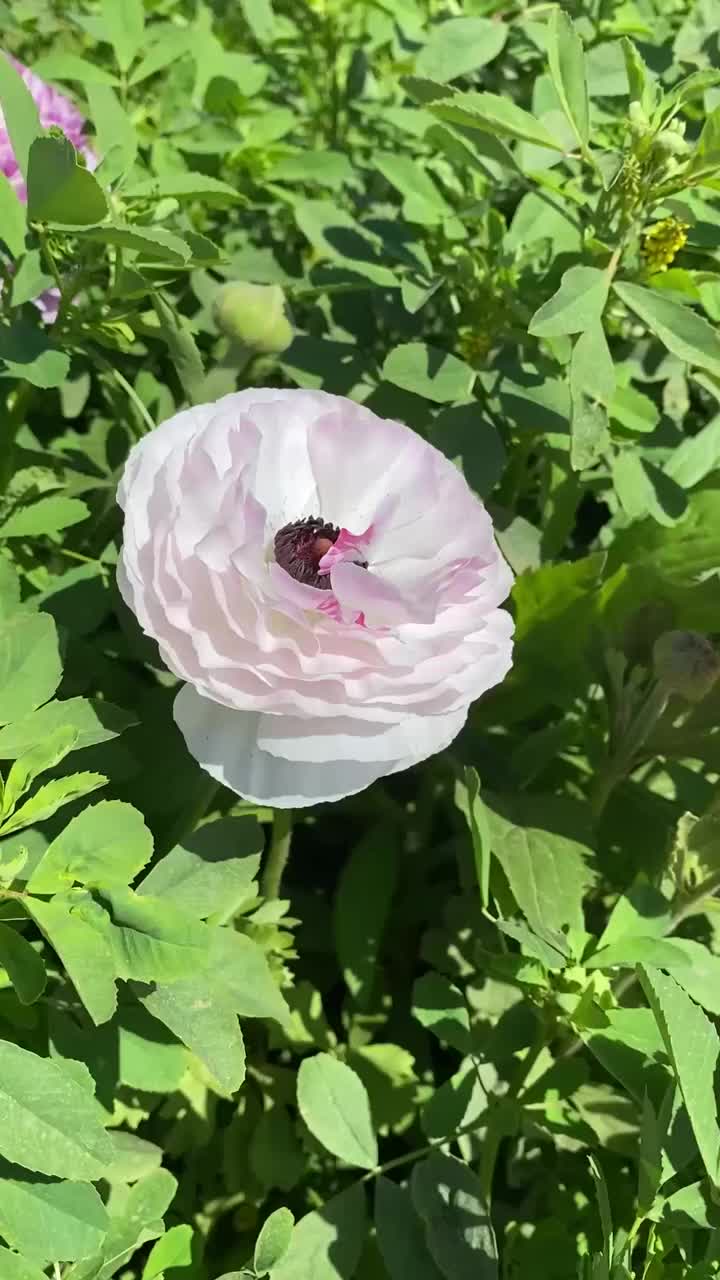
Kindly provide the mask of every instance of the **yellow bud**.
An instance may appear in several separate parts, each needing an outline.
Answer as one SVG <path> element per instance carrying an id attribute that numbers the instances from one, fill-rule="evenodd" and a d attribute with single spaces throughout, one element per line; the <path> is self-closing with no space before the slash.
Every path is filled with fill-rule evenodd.
<path id="1" fill-rule="evenodd" d="M 219 330 L 234 341 L 263 354 L 277 354 L 285 350 L 293 340 L 293 329 L 286 311 L 285 297 L 282 288 L 277 285 L 259 285 L 243 282 L 233 282 L 222 287 L 213 303 L 213 318 Z"/>
<path id="2" fill-rule="evenodd" d="M 689 225 L 671 216 L 655 224 L 644 232 L 642 242 L 642 252 L 649 269 L 654 272 L 663 271 L 672 263 L 677 254 L 685 246 Z"/>

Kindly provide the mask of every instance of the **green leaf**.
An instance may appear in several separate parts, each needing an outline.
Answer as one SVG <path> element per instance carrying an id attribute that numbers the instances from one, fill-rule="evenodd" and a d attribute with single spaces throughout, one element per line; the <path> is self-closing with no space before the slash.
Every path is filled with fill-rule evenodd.
<path id="1" fill-rule="evenodd" d="M 80 239 L 84 242 L 108 244 L 137 252 L 141 260 L 154 261 L 187 262 L 190 256 L 190 247 L 183 239 L 162 227 L 150 227 L 117 224 L 111 226 L 95 228 L 79 233 Z"/>
<path id="2" fill-rule="evenodd" d="M 16 162 L 23 176 L 27 179 L 29 153 L 33 142 L 42 133 L 38 110 L 30 91 L 21 77 L 4 53 L 0 57 L 0 108 Z"/>
<path id="3" fill-rule="evenodd" d="M 120 83 L 119 78 L 102 67 L 71 52 L 54 51 L 44 55 L 33 64 L 33 72 L 45 80 L 58 81 L 76 81 L 82 84 L 101 84 L 116 85 Z"/>
<path id="4" fill-rule="evenodd" d="M 41 254 L 38 248 L 23 253 L 12 279 L 12 307 L 19 307 L 30 301 L 34 301 L 45 291 L 54 288 L 54 278 L 46 272 Z"/>
<path id="5" fill-rule="evenodd" d="M 271 972 L 265 952 L 256 942 L 231 928 L 210 928 L 210 948 L 205 977 L 211 979 L 227 993 L 232 1008 L 241 1016 L 271 1018 L 284 1025 L 289 1016 L 287 1004 Z"/>
<path id="6" fill-rule="evenodd" d="M 78 162 L 75 150 L 67 138 L 52 137 L 35 138 L 30 148 L 28 167 L 28 215 L 31 220 L 59 223 L 70 226 L 84 226 L 102 221 L 108 212 L 106 198 L 96 178 Z"/>
<path id="7" fill-rule="evenodd" d="M 190 404 L 198 403 L 201 399 L 201 390 L 204 379 L 203 362 L 187 323 L 161 294 L 155 293 L 153 297 L 153 304 L 159 322 L 160 334 L 165 342 L 182 387 Z"/>
<path id="8" fill-rule="evenodd" d="M 720 1167 L 720 1133 L 714 1089 L 714 1079 L 720 1053 L 720 1041 L 714 1026 L 705 1014 L 678 985 L 674 979 L 653 968 L 643 966 L 640 970 L 640 979 L 674 1068 L 700 1153 L 711 1181 L 716 1184 Z"/>
<path id="9" fill-rule="evenodd" d="M 385 359 L 381 375 L 385 380 L 408 391 L 435 402 L 444 403 L 469 398 L 477 375 L 473 369 L 455 356 L 423 343 L 408 343 L 394 348 Z"/>
<path id="10" fill-rule="evenodd" d="M 384 1177 L 379 1177 L 376 1182 L 375 1203 L 375 1226 L 380 1250 L 391 1280 L 408 1280 L 409 1276 L 416 1280 L 442 1280 L 442 1273 L 438 1269 L 428 1248 L 422 1222 L 415 1210 L 409 1192 L 404 1188 Z"/>
<path id="11" fill-rule="evenodd" d="M 41 743 L 58 728 L 65 727 L 73 729 L 78 737 L 74 748 L 78 750 L 108 741 L 118 736 L 123 730 L 136 722 L 135 717 L 106 701 L 76 697 L 64 700 L 54 700 L 0 730 L 0 759 L 14 759 Z"/>
<path id="12" fill-rule="evenodd" d="M 1 1246 L 0 1247 L 0 1273 L 4 1280 L 47 1280 L 42 1271 L 34 1264 Z"/>
<path id="13" fill-rule="evenodd" d="M 561 948 L 566 947 L 564 936 L 550 933 L 550 940 L 546 937 L 540 937 L 522 923 L 515 921 L 497 921 L 497 926 L 503 933 L 519 942 L 525 954 L 533 957 L 550 970 L 565 968 L 567 963 L 567 951 Z"/>
<path id="14" fill-rule="evenodd" d="M 392 834 L 385 828 L 373 828 L 354 849 L 343 867 L 334 903 L 334 931 L 337 954 L 348 990 L 359 1007 L 366 1007 L 372 996 L 383 935 L 389 916 L 397 881 L 398 867 L 398 849 Z"/>
<path id="15" fill-rule="evenodd" d="M 240 0 L 241 8 L 246 21 L 254 37 L 261 45 L 272 42 L 275 34 L 275 17 L 272 6 L 271 0 Z"/>
<path id="16" fill-rule="evenodd" d="M 293 1214 L 286 1207 L 280 1207 L 270 1214 L 263 1225 L 257 1239 L 254 1252 L 253 1264 L 256 1275 L 263 1275 L 278 1264 L 286 1254 L 290 1244 L 294 1223 Z"/>
<path id="17" fill-rule="evenodd" d="M 631 386 L 618 386 L 615 391 L 609 405 L 609 412 L 614 421 L 628 430 L 643 433 L 653 433 L 660 419 L 660 415 L 656 405 L 650 398 Z"/>
<path id="18" fill-rule="evenodd" d="M 689 497 L 686 516 L 674 527 L 661 527 L 651 522 L 646 522 L 624 532 L 614 541 L 608 565 L 610 573 L 620 565 L 633 563 L 661 574 L 673 585 L 686 586 L 696 576 L 716 569 L 720 559 L 720 491 L 710 488 L 697 491 Z"/>
<path id="19" fill-rule="evenodd" d="M 492 134 L 498 137 L 525 141 L 560 152 L 564 151 L 564 145 L 556 140 L 540 121 L 509 98 L 491 93 L 466 92 L 428 102 L 427 110 L 440 119 Z"/>
<path id="20" fill-rule="evenodd" d="M 126 72 L 142 47 L 144 35 L 144 9 L 142 0 L 102 0 L 102 18 L 107 37 L 113 47 L 120 70 Z"/>
<path id="21" fill-rule="evenodd" d="M 49 1262 L 70 1262 L 86 1256 L 100 1246 L 108 1225 L 107 1212 L 97 1191 L 89 1184 L 70 1181 L 51 1181 L 31 1175 L 25 1170 L 0 1161 L 0 1231 L 6 1240 L 30 1260 L 43 1267 Z"/>
<path id="22" fill-rule="evenodd" d="M 552 11 L 547 33 L 547 52 L 551 77 L 565 113 L 582 147 L 586 147 L 589 139 L 589 105 L 583 44 L 575 25 L 562 8 L 558 7 Z"/>
<path id="23" fill-rule="evenodd" d="M 51 697 L 59 683 L 62 671 L 58 649 L 57 634 L 53 619 L 46 613 L 29 614 L 19 612 L 0 623 L 0 724 L 6 724 L 25 716 Z"/>
<path id="24" fill-rule="evenodd" d="M 706 117 L 700 136 L 686 169 L 685 179 L 700 181 L 704 177 L 715 174 L 720 167 L 720 105 Z"/>
<path id="25" fill-rule="evenodd" d="M 693 436 L 685 436 L 673 450 L 664 466 L 665 473 L 674 481 L 685 489 L 692 488 L 720 466 L 720 414 L 717 414 Z"/>
<path id="26" fill-rule="evenodd" d="M 574 471 L 581 471 L 595 465 L 610 446 L 607 409 L 603 405 L 591 399 L 582 392 L 574 392 L 571 396 L 571 437 L 570 458 L 571 466 Z"/>
<path id="27" fill-rule="evenodd" d="M 397 189 L 404 197 L 403 214 L 408 220 L 431 226 L 440 224 L 445 218 L 453 215 L 453 209 L 446 201 L 428 173 L 410 157 L 402 154 L 379 152 L 374 156 L 375 166 L 391 185 Z"/>
<path id="28" fill-rule="evenodd" d="M 646 1094 L 643 1099 L 643 1106 L 640 1133 L 640 1145 L 638 1165 L 638 1210 L 644 1216 L 650 1213 L 662 1179 L 663 1163 L 662 1142 L 664 1136 L 661 1132 L 658 1117 L 649 1099 Z"/>
<path id="29" fill-rule="evenodd" d="M 681 107 L 695 98 L 705 96 L 708 90 L 715 88 L 720 84 L 720 71 L 712 68 L 707 68 L 689 74 L 679 81 L 663 98 L 660 105 L 660 111 L 663 116 L 669 112 L 675 112 L 677 108 Z"/>
<path id="30" fill-rule="evenodd" d="M 277 1105 L 262 1113 L 254 1130 L 248 1152 L 250 1168 L 253 1174 L 265 1189 L 277 1187 L 285 1191 L 291 1190 L 303 1177 L 306 1167 L 304 1154 L 297 1136 L 295 1120 L 291 1120 L 287 1107 Z"/>
<path id="31" fill-rule="evenodd" d="M 0 1041 L 0 1156 L 33 1171 L 52 1176 L 83 1180 L 94 1180 L 102 1177 L 106 1167 L 112 1160 L 112 1146 L 100 1119 L 100 1111 L 92 1095 L 56 1064 L 7 1041 Z"/>
<path id="32" fill-rule="evenodd" d="M 130 1257 L 141 1245 L 162 1235 L 163 1231 L 162 1219 L 177 1191 L 177 1181 L 166 1169 L 157 1169 L 136 1183 L 113 1209 L 106 1237 L 97 1252 L 81 1262 L 65 1276 L 63 1280 L 107 1280 L 123 1267 Z"/>
<path id="33" fill-rule="evenodd" d="M 155 1144 L 123 1130 L 114 1130 L 109 1133 L 114 1149 L 114 1158 L 112 1166 L 106 1173 L 105 1177 L 110 1184 L 117 1183 L 132 1184 L 161 1166 L 163 1150 Z"/>
<path id="34" fill-rule="evenodd" d="M 4 243 L 12 258 L 19 258 L 24 252 L 26 230 L 27 230 L 25 209 L 5 174 L 0 173 L 0 242 Z"/>
<path id="35" fill-rule="evenodd" d="M 464 777 L 466 792 L 466 803 L 460 806 L 465 814 L 470 830 L 476 874 L 480 896 L 481 905 L 486 909 L 489 904 L 489 888 L 491 857 L 491 837 L 487 812 L 481 794 L 481 784 L 476 770 L 466 766 Z"/>
<path id="36" fill-rule="evenodd" d="M 21 1004 L 30 1005 L 39 999 L 45 988 L 47 977 L 43 961 L 39 954 L 17 930 L 6 924 L 0 924 L 0 963 L 6 970 Z"/>
<path id="37" fill-rule="evenodd" d="M 221 983 L 216 983 L 204 975 L 157 986 L 150 994 L 137 996 L 145 1008 L 162 1023 L 200 1059 L 216 1082 L 220 1093 L 228 1098 L 241 1087 L 245 1078 L 245 1050 L 241 1030 L 230 1000 Z"/>
<path id="38" fill-rule="evenodd" d="M 4 361 L 7 367 L 3 372 L 23 379 L 35 386 L 45 389 L 61 385 L 67 377 L 70 363 L 68 354 L 53 347 L 46 333 L 19 314 L 15 314 L 11 325 L 0 325 L 0 361 Z"/>
<path id="39" fill-rule="evenodd" d="M 588 1161 L 595 1186 L 603 1237 L 604 1260 L 606 1264 L 606 1275 L 610 1276 L 610 1266 L 613 1254 L 614 1240 L 611 1211 L 607 1185 L 602 1168 L 596 1160 L 591 1156 Z"/>
<path id="40" fill-rule="evenodd" d="M 583 895 L 594 878 L 587 859 L 590 852 L 582 845 L 564 836 L 537 828 L 526 828 L 514 825 L 490 811 L 490 826 L 493 839 L 493 853 L 502 866 L 516 902 L 533 929 L 540 934 L 548 928 L 561 934 L 565 925 L 582 931 L 584 924 L 582 906 Z"/>
<path id="41" fill-rule="evenodd" d="M 471 1052 L 470 1027 L 468 1009 L 461 992 L 445 977 L 438 973 L 430 972 L 417 979 L 414 984 L 412 998 L 413 1014 L 423 1026 L 431 1030 L 442 1041 L 453 1046 L 463 1054 Z"/>
<path id="42" fill-rule="evenodd" d="M 243 903 L 256 892 L 255 878 L 259 869 L 264 840 L 263 831 L 254 817 L 224 819 L 206 824 L 189 835 L 149 871 L 137 888 L 140 896 L 148 894 L 171 902 L 202 920 L 217 913 L 224 918 L 231 917 Z"/>
<path id="43" fill-rule="evenodd" d="M 124 1004 L 119 1008 L 113 1030 L 117 1036 L 116 1047 L 117 1073 L 118 1082 L 132 1089 L 158 1093 L 171 1093 L 179 1087 L 188 1065 L 187 1055 L 181 1043 L 173 1036 L 167 1035 L 143 1007 Z"/>
<path id="44" fill-rule="evenodd" d="M 653 111 L 656 104 L 657 96 L 656 84 L 634 42 L 626 37 L 622 37 L 621 43 L 624 57 L 629 88 L 630 101 L 639 102 L 645 115 L 649 118 Z"/>
<path id="45" fill-rule="evenodd" d="M 581 393 L 593 400 L 597 400 L 606 406 L 612 400 L 616 386 L 616 377 L 614 364 L 609 349 L 602 324 L 599 319 L 590 324 L 578 337 L 574 343 L 570 366 L 570 385 L 572 395 Z"/>
<path id="46" fill-rule="evenodd" d="M 329 1201 L 320 1209 L 307 1214 L 294 1227 L 288 1251 L 270 1273 L 271 1280 L 339 1280 L 352 1280 L 359 1261 L 366 1235 L 366 1213 L 364 1190 L 358 1182 Z"/>
<path id="47" fill-rule="evenodd" d="M 104 800 L 86 808 L 70 822 L 51 844 L 30 878 L 27 888 L 30 893 L 53 893 L 67 888 L 76 881 L 84 885 L 126 886 L 149 861 L 153 851 L 153 840 L 141 813 L 130 804 L 115 800 Z"/>
<path id="48" fill-rule="evenodd" d="M 324 1147 L 346 1163 L 367 1169 L 375 1168 L 378 1160 L 377 1143 L 373 1129 L 367 1093 L 360 1079 L 350 1067 L 328 1054 L 323 1053 L 302 1060 L 298 1071 L 297 1084 L 298 1106 L 303 1119 L 313 1135 Z"/>
<path id="49" fill-rule="evenodd" d="M 437 23 L 431 27 L 428 41 L 417 55 L 415 65 L 418 75 L 440 83 L 445 83 L 466 75 L 489 63 L 503 50 L 507 39 L 508 27 L 503 22 L 481 17 L 460 17 Z"/>
<path id="50" fill-rule="evenodd" d="M 85 1008 L 96 1025 L 106 1022 L 113 1016 L 116 1006 L 115 973 L 114 960 L 109 941 L 100 929 L 93 927 L 79 912 L 74 898 L 57 897 L 48 903 L 28 896 L 24 901 L 24 906 L 59 957 Z"/>
<path id="51" fill-rule="evenodd" d="M 41 498 L 27 505 L 18 507 L 7 519 L 0 524 L 0 538 L 43 536 L 56 533 L 86 519 L 90 513 L 86 503 L 78 499 L 59 495 L 53 495 Z"/>
<path id="52" fill-rule="evenodd" d="M 44 784 L 9 817 L 3 820 L 1 831 L 3 836 L 27 826 L 34 825 L 47 820 L 63 806 L 93 792 L 107 783 L 108 779 L 103 775 L 88 771 L 60 777 Z"/>
<path id="53" fill-rule="evenodd" d="M 143 982 L 171 982 L 191 975 L 207 964 L 210 935 L 206 927 L 186 913 L 160 899 L 140 896 L 129 889 L 117 887 L 102 889 L 96 897 L 110 913 L 113 926 L 109 936 L 114 955 L 118 976 Z"/>
<path id="54" fill-rule="evenodd" d="M 479 1180 L 468 1166 L 451 1156 L 434 1153 L 414 1167 L 410 1185 L 414 1207 L 424 1222 L 427 1241 L 432 1256 L 447 1280 L 498 1280 L 497 1249 L 493 1230 L 483 1197 Z"/>
<path id="55" fill-rule="evenodd" d="M 688 995 L 709 1012 L 715 1015 L 720 1015 L 720 957 L 709 950 L 707 946 L 691 939 L 673 938 L 673 947 L 682 954 L 687 963 L 683 965 L 672 965 L 672 976 Z"/>
<path id="56" fill-rule="evenodd" d="M 6 779 L 1 809 L 3 818 L 12 812 L 19 798 L 28 791 L 35 779 L 43 772 L 58 765 L 76 745 L 77 735 L 73 729 L 64 726 L 55 729 L 43 741 L 21 755 L 12 766 Z"/>
<path id="57" fill-rule="evenodd" d="M 193 28 L 173 28 L 163 27 L 162 37 L 156 41 L 133 70 L 128 81 L 129 85 L 135 85 L 173 63 L 193 50 Z"/>
<path id="58" fill-rule="evenodd" d="M 16 570 L 12 562 L 4 555 L 0 553 L 0 625 L 7 618 L 20 611 L 20 581 Z"/>
<path id="59" fill-rule="evenodd" d="M 635 312 L 672 353 L 687 363 L 720 375 L 720 339 L 714 326 L 689 308 L 670 299 L 657 291 L 625 282 L 615 282 L 613 288 L 625 305 Z"/>
<path id="60" fill-rule="evenodd" d="M 131 170 L 136 158 L 138 146 L 138 135 L 130 116 L 123 107 L 114 89 L 108 84 L 91 84 L 87 89 L 90 112 L 96 131 L 96 148 L 101 157 L 100 174 L 104 184 L 115 184 Z"/>
<path id="61" fill-rule="evenodd" d="M 539 337 L 554 337 L 570 334 L 580 333 L 599 322 L 607 300 L 609 283 L 606 272 L 591 267 L 573 266 L 564 272 L 559 288 L 553 296 L 536 311 L 529 324 L 529 333 Z"/>
<path id="62" fill-rule="evenodd" d="M 153 1280 L 164 1275 L 165 1271 L 174 1268 L 188 1268 L 192 1262 L 192 1243 L 194 1232 L 190 1224 L 179 1224 L 169 1229 L 154 1245 L 149 1254 L 142 1273 L 142 1280 Z"/>
<path id="63" fill-rule="evenodd" d="M 675 943 L 660 938 L 628 935 L 602 948 L 584 961 L 585 967 L 591 970 L 596 968 L 633 967 L 638 964 L 648 964 L 659 967 L 676 969 L 691 965 L 689 959 Z"/>
<path id="64" fill-rule="evenodd" d="M 649 514 L 662 525 L 671 526 L 686 515 L 688 504 L 687 497 L 682 489 L 648 459 L 642 457 L 634 450 L 626 449 L 612 459 L 612 476 L 618 498 L 627 516 L 632 520 L 638 520 Z"/>
<path id="65" fill-rule="evenodd" d="M 167 173 L 137 183 L 123 191 L 124 198 L 128 200 L 148 200 L 154 202 L 164 197 L 172 197 L 179 200 L 200 200 L 209 204 L 225 204 L 242 198 L 240 192 L 235 188 L 224 182 L 201 173 L 187 172 Z"/>

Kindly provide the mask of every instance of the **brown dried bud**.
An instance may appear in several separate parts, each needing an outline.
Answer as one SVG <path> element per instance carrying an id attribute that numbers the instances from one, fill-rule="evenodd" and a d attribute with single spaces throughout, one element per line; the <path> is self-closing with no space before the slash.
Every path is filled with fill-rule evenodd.
<path id="1" fill-rule="evenodd" d="M 703 635 L 696 632 L 675 630 L 666 632 L 656 640 L 653 652 L 655 674 L 667 691 L 678 694 L 693 703 L 701 702 L 711 690 L 720 675 L 720 658 L 711 642 Z"/>

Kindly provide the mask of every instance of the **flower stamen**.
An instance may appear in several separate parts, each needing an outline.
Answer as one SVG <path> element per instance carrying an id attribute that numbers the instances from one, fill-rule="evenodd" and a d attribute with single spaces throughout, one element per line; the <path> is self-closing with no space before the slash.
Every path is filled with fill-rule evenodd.
<path id="1" fill-rule="evenodd" d="M 274 550 L 277 563 L 296 580 L 302 583 L 325 590 L 331 589 L 330 577 L 327 571 L 321 573 L 318 567 L 320 561 L 338 538 L 340 529 L 318 517 L 309 517 L 284 525 L 275 535 Z"/>

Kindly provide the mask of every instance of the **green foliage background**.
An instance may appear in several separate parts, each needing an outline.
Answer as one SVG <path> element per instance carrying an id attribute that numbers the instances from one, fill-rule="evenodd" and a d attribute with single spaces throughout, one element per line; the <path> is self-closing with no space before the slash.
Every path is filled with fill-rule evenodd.
<path id="1" fill-rule="evenodd" d="M 27 209 L 0 175 L 0 1280 L 211 1280 L 268 1275 L 274 1280 L 700 1280 L 720 1274 L 720 1124 L 717 1111 L 720 843 L 720 685 L 712 640 L 720 635 L 720 0 L 537 0 L 87 0 L 0 0 L 3 46 L 79 103 L 102 165 L 91 175 L 62 137 L 40 131 L 32 102 L 9 63 L 0 58 L 0 103 L 29 188 Z M 114 492 L 130 445 L 178 408 L 256 384 L 325 388 L 403 420 L 457 462 L 489 508 L 515 574 L 516 663 L 507 682 L 477 705 L 453 751 L 350 800 L 288 820 L 215 788 L 189 757 L 171 719 L 174 682 L 122 603 L 113 580 L 121 525 Z M 230 282 L 280 287 L 290 309 L 292 332 L 275 294 L 241 294 L 232 334 L 214 304 Z M 32 300 L 52 286 L 61 291 L 58 319 L 46 326 Z"/>

